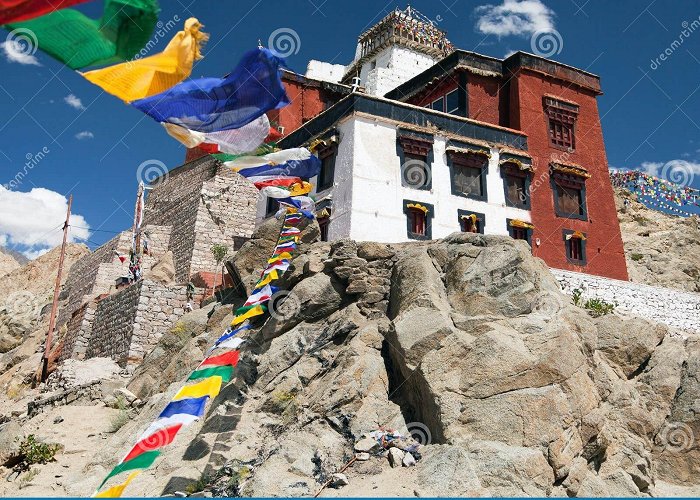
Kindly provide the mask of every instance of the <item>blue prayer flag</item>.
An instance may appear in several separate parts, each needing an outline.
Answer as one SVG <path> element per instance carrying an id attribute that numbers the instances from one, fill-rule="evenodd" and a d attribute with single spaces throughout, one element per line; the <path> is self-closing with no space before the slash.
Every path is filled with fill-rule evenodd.
<path id="1" fill-rule="evenodd" d="M 197 398 L 191 398 L 175 401 L 171 401 L 160 414 L 158 418 L 169 417 L 178 414 L 184 414 L 193 415 L 199 417 L 203 415 L 207 400 L 209 396 L 204 396 Z"/>
<path id="2" fill-rule="evenodd" d="M 135 107 L 159 122 L 173 123 L 188 129 L 205 133 L 239 128 L 251 122 L 270 110 L 280 108 L 290 103 L 280 78 L 279 67 L 285 65 L 284 60 L 276 56 L 268 49 L 260 48 L 246 52 L 236 68 L 224 78 L 204 78 L 189 80 L 178 84 L 164 92 L 130 103 Z"/>

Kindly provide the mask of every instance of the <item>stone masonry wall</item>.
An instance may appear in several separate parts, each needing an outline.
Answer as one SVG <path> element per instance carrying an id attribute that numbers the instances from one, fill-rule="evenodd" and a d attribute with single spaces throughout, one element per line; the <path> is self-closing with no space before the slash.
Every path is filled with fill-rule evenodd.
<path id="1" fill-rule="evenodd" d="M 133 327 L 141 291 L 142 282 L 137 282 L 98 302 L 92 326 L 92 331 L 86 353 L 86 358 L 99 357 L 110 357 L 122 366 L 127 364 L 133 332 Z"/>
<path id="2" fill-rule="evenodd" d="M 220 166 L 215 177 L 205 182 L 201 192 L 201 199 L 195 224 L 195 231 L 196 237 L 190 267 L 190 276 L 200 271 L 209 272 L 215 272 L 216 262 L 211 252 L 211 247 L 216 243 L 222 243 L 228 246 L 230 255 L 233 251 L 235 237 L 249 238 L 254 230 L 257 202 L 259 192 L 251 182 L 227 168 Z"/>
<path id="3" fill-rule="evenodd" d="M 564 292 L 571 295 L 576 288 L 581 289 L 583 298 L 599 298 L 610 303 L 617 303 L 616 309 L 687 331 L 700 332 L 700 294 L 679 291 L 671 289 L 651 286 L 556 269 L 550 269 L 560 283 Z"/>
<path id="4" fill-rule="evenodd" d="M 171 235 L 168 249 L 173 252 L 176 271 L 176 282 L 187 282 L 190 274 L 190 266 L 192 253 L 195 245 L 195 228 L 200 202 L 200 194 L 204 182 L 214 177 L 217 171 L 218 161 L 208 156 L 193 161 L 171 171 L 156 182 L 147 197 L 145 211 L 145 224 L 171 226 Z"/>
<path id="5" fill-rule="evenodd" d="M 187 301 L 186 292 L 186 285 L 167 286 L 148 280 L 143 280 L 139 301 L 134 319 L 133 332 L 128 358 L 130 362 L 139 361 L 149 352 L 153 349 L 162 335 L 172 328 L 181 316 L 185 314 Z M 197 301 L 192 301 L 192 307 L 198 307 Z"/>

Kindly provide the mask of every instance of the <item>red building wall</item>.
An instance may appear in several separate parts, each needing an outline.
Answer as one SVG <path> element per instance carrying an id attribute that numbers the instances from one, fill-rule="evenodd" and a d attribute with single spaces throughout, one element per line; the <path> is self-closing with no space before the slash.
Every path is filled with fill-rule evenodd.
<path id="1" fill-rule="evenodd" d="M 534 170 L 531 189 L 531 215 L 535 228 L 533 232 L 533 253 L 552 267 L 598 275 L 624 280 L 628 279 L 623 246 L 608 168 L 596 97 L 594 92 L 534 71 L 519 69 L 511 80 L 510 97 L 510 112 L 511 126 L 528 134 L 528 151 L 533 156 Z M 550 180 L 550 164 L 553 160 L 584 166 L 592 176 L 586 180 L 586 199 L 588 220 L 578 220 L 555 216 L 554 198 Z M 543 97 L 546 93 L 577 103 L 579 110 L 575 131 L 576 147 L 572 153 L 551 147 L 547 122 L 544 112 Z M 587 265 L 579 266 L 567 262 L 562 232 L 565 228 L 587 234 L 586 249 Z M 538 237 L 541 243 L 539 247 L 534 243 Z"/>
<path id="2" fill-rule="evenodd" d="M 507 126 L 500 121 L 500 101 L 499 97 L 501 82 L 499 78 L 483 76 L 469 73 L 467 77 L 468 115 L 469 118 L 492 124 Z"/>

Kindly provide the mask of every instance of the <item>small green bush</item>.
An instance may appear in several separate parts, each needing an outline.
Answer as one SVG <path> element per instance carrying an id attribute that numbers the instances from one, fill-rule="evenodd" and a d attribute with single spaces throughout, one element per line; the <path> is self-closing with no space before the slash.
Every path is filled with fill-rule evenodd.
<path id="1" fill-rule="evenodd" d="M 115 433 L 125 425 L 130 419 L 126 403 L 122 396 L 117 396 L 116 408 L 119 410 L 118 413 L 111 418 L 109 432 L 111 433 Z"/>
<path id="2" fill-rule="evenodd" d="M 572 291 L 572 294 L 573 304 L 577 306 L 580 306 L 582 301 L 582 289 L 578 288 L 577 288 Z"/>
<path id="3" fill-rule="evenodd" d="M 641 260 L 644 257 L 643 254 L 636 253 L 632 253 L 631 255 L 631 259 L 636 262 Z"/>
<path id="4" fill-rule="evenodd" d="M 591 316 L 596 317 L 604 316 L 613 312 L 617 304 L 612 304 L 598 298 L 592 298 L 585 301 L 584 308 L 588 311 Z"/>
<path id="5" fill-rule="evenodd" d="M 34 435 L 30 434 L 20 443 L 19 452 L 21 459 L 22 468 L 26 470 L 32 465 L 37 464 L 45 464 L 55 460 L 55 455 L 60 449 L 60 445 L 43 443 L 37 441 Z"/>
<path id="6" fill-rule="evenodd" d="M 188 484 L 185 488 L 186 493 L 191 494 L 202 491 L 211 484 L 211 479 L 209 475 L 203 473 L 198 480 L 192 483 Z"/>

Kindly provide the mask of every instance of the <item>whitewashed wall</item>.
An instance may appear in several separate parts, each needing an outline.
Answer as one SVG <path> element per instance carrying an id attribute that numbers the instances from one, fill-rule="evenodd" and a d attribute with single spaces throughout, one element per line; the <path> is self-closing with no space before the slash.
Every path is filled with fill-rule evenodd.
<path id="1" fill-rule="evenodd" d="M 692 332 L 700 332 L 700 294 L 679 291 L 667 288 L 657 287 L 555 269 L 550 269 L 558 280 L 564 292 L 571 295 L 576 288 L 581 289 L 585 298 L 599 298 L 610 303 L 617 303 L 617 310 Z"/>
<path id="2" fill-rule="evenodd" d="M 396 150 L 397 134 L 395 124 L 355 116 L 352 120 L 354 127 L 354 149 L 352 197 L 352 218 L 350 235 L 353 239 L 386 242 L 397 242 L 408 241 L 403 199 L 433 204 L 435 212 L 432 221 L 432 238 L 440 238 L 459 230 L 458 209 L 484 213 L 486 220 L 484 233 L 507 235 L 506 218 L 530 221 L 530 211 L 505 206 L 505 193 L 498 163 L 499 154 L 497 149 L 492 148 L 487 177 L 488 202 L 478 201 L 451 194 L 451 179 L 445 151 L 447 139 L 438 135 L 434 136 L 432 169 L 432 187 L 431 191 L 408 188 L 401 185 L 401 162 Z M 340 169 L 336 165 L 336 176 Z"/>
<path id="3" fill-rule="evenodd" d="M 374 57 L 363 64 L 360 70 L 360 79 L 368 94 L 382 96 L 408 80 L 431 67 L 437 62 L 436 58 L 404 47 L 392 45 L 381 51 Z M 372 61 L 376 62 L 376 67 L 371 69 Z"/>

